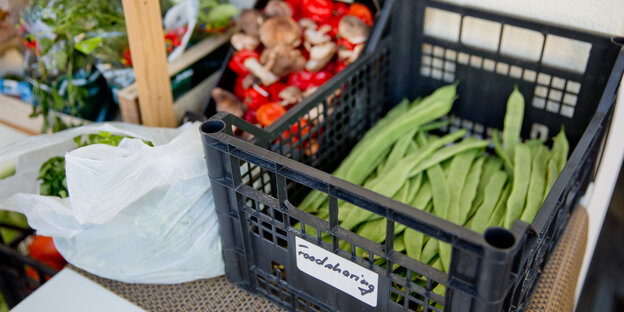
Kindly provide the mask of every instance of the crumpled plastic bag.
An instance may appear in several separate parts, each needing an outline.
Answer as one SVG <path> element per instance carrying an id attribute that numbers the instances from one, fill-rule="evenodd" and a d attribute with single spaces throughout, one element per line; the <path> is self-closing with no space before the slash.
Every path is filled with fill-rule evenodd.
<path id="1" fill-rule="evenodd" d="M 189 124 L 178 129 L 162 129 L 116 123 L 85 126 L 49 135 L 33 137 L 0 149 L 0 164 L 15 161 L 16 166 L 15 175 L 0 181 L 0 209 L 18 211 L 27 215 L 29 225 L 41 235 L 52 236 L 58 250 L 69 263 L 96 275 L 130 283 L 178 283 L 223 275 L 224 269 L 217 220 L 198 128 L 200 124 Z M 37 173 L 40 165 L 49 158 L 65 154 L 66 173 L 69 198 L 38 195 Z M 131 136 L 138 139 L 123 139 L 118 147 L 102 144 L 90 145 L 76 149 L 73 139 L 77 135 L 95 133 L 107 131 L 115 135 Z M 152 141 L 154 148 L 145 144 L 141 140 Z"/>

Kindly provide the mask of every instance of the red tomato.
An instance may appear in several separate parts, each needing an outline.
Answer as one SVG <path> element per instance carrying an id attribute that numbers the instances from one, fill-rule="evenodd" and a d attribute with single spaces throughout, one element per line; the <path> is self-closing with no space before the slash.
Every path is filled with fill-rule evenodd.
<path id="1" fill-rule="evenodd" d="M 333 15 L 337 16 L 341 16 L 340 17 L 345 15 L 348 14 L 349 8 L 347 5 L 347 4 L 340 2 L 336 2 L 334 5 Z"/>
<path id="2" fill-rule="evenodd" d="M 365 5 L 358 3 L 352 3 L 349 8 L 348 15 L 352 15 L 357 17 L 369 26 L 372 26 L 373 22 L 373 15 L 369 9 Z"/>
<path id="3" fill-rule="evenodd" d="M 243 76 L 248 75 L 249 71 L 244 65 L 245 60 L 250 57 L 256 58 L 257 59 L 261 59 L 258 53 L 254 51 L 244 50 L 240 50 L 233 55 L 229 63 L 228 62 L 228 67 L 237 74 Z"/>
<path id="4" fill-rule="evenodd" d="M 266 127 L 270 125 L 275 121 L 281 117 L 286 111 L 283 106 L 276 102 L 271 102 L 262 105 L 258 108 L 256 116 L 258 120 L 262 125 L 262 126 Z"/>
<path id="5" fill-rule="evenodd" d="M 274 102 L 277 102 L 281 100 L 279 97 L 279 93 L 287 87 L 288 87 L 288 85 L 282 82 L 279 81 L 274 83 L 268 87 L 270 96 L 270 100 Z"/>
<path id="6" fill-rule="evenodd" d="M 60 254 L 55 247 L 52 238 L 46 236 L 36 235 L 29 247 L 29 253 L 30 257 L 47 265 L 55 269 L 60 270 L 64 267 L 67 262 Z"/>
<path id="7" fill-rule="evenodd" d="M 258 123 L 257 116 L 256 118 L 257 113 L 255 110 L 247 109 L 244 118 L 244 120 L 252 124 L 256 124 Z"/>
<path id="8" fill-rule="evenodd" d="M 332 15 L 334 8 L 334 4 L 332 0 L 301 0 L 301 5 L 302 17 L 310 18 L 311 19 L 318 23 L 328 20 Z"/>
<path id="9" fill-rule="evenodd" d="M 304 91 L 308 89 L 310 85 L 311 80 L 314 73 L 308 72 L 304 70 L 302 70 L 302 71 L 290 74 L 289 77 L 288 81 L 289 85 L 293 85 L 297 87 L 301 90 Z"/>
<path id="10" fill-rule="evenodd" d="M 269 92 L 265 88 L 255 84 L 253 86 L 244 91 L 244 97 L 243 102 L 247 107 L 248 109 L 252 110 L 256 110 L 262 105 L 269 101 Z"/>

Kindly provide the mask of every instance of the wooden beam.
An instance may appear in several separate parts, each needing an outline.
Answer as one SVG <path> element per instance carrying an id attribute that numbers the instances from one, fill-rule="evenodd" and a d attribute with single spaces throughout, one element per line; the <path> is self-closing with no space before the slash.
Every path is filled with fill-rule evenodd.
<path id="1" fill-rule="evenodd" d="M 149 126 L 176 127 L 171 86 L 167 68 L 167 62 L 162 24 L 162 19 L 159 1 L 149 0 L 122 0 L 130 48 L 134 72 L 139 94 L 140 117 L 143 124 Z"/>
<path id="2" fill-rule="evenodd" d="M 192 46 L 187 50 L 178 58 L 167 65 L 169 76 L 170 78 L 191 66 L 220 47 L 228 42 L 232 34 L 237 31 L 237 26 L 222 34 L 214 34 Z M 125 122 L 136 124 L 141 124 L 141 116 L 139 108 L 139 104 L 137 84 L 133 83 L 119 91 L 117 95 L 119 102 L 122 119 Z M 180 121 L 174 102 L 174 112 L 176 115 L 176 120 Z"/>
<path id="3" fill-rule="evenodd" d="M 43 124 L 43 117 L 40 115 L 34 118 L 30 117 L 32 110 L 32 105 L 8 96 L 0 94 L 0 121 L 1 123 L 31 135 L 40 134 Z M 69 124 L 88 124 L 90 121 L 67 115 L 62 113 L 54 112 L 55 115 L 59 116 L 64 123 Z"/>

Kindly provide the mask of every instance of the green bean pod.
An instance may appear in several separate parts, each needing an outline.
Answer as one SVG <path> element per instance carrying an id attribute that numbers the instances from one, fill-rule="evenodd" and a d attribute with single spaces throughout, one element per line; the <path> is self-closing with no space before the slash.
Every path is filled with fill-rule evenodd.
<path id="1" fill-rule="evenodd" d="M 503 188 L 507 180 L 507 174 L 503 171 L 500 170 L 492 175 L 485 189 L 483 201 L 478 208 L 472 220 L 470 228 L 475 231 L 481 233 L 487 228 L 489 219 L 492 215 L 503 190 Z"/>
<path id="2" fill-rule="evenodd" d="M 510 229 L 513 223 L 513 222 L 520 218 L 524 210 L 528 187 L 528 182 L 530 177 L 531 157 L 531 153 L 529 147 L 523 144 L 518 144 L 515 149 L 514 162 L 515 169 L 514 172 L 512 190 L 507 203 L 507 209 L 504 223 L 504 227 Z"/>
<path id="3" fill-rule="evenodd" d="M 475 161 L 470 169 L 463 188 L 461 194 L 459 202 L 459 209 L 460 213 L 459 224 L 465 223 L 471 215 L 471 210 L 474 199 L 475 199 L 480 177 L 485 159 L 484 157 L 480 157 Z"/>
<path id="4" fill-rule="evenodd" d="M 532 161 L 530 179 L 525 208 L 521 216 L 521 220 L 531 224 L 540 207 L 544 197 L 543 195 L 546 187 L 547 164 L 550 156 L 547 148 L 543 145 L 539 145 L 537 148 L 537 153 Z"/>
<path id="5" fill-rule="evenodd" d="M 516 86 L 512 92 L 508 99 L 504 120 L 503 137 L 503 151 L 509 158 L 514 157 L 515 153 L 515 148 L 519 141 L 523 120 L 525 103 L 524 102 L 524 98 Z"/>

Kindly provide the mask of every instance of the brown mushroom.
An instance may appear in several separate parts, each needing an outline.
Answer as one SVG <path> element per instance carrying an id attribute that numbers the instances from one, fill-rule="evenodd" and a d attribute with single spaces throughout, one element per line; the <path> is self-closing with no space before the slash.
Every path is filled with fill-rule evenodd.
<path id="1" fill-rule="evenodd" d="M 353 50 L 339 50 L 338 53 L 338 58 L 342 61 L 347 65 L 352 63 L 355 62 L 363 50 L 364 46 L 364 44 L 359 44 L 355 46 Z"/>
<path id="2" fill-rule="evenodd" d="M 303 94 L 301 90 L 297 87 L 295 86 L 289 86 L 284 89 L 278 94 L 279 99 L 281 99 L 281 105 L 285 106 L 299 103 L 303 98 Z"/>
<path id="3" fill-rule="evenodd" d="M 242 31 L 246 34 L 253 37 L 259 38 L 260 34 L 259 35 L 260 28 L 264 20 L 264 16 L 261 12 L 257 10 L 247 9 L 243 9 L 239 18 L 239 25 Z"/>
<path id="4" fill-rule="evenodd" d="M 301 27 L 290 17 L 281 16 L 283 17 L 276 17 L 270 18 L 264 22 L 260 28 L 260 39 L 266 48 L 271 48 L 280 44 L 284 44 L 295 48 L 301 44 Z"/>
<path id="5" fill-rule="evenodd" d="M 322 44 L 313 46 L 310 50 L 310 57 L 305 67 L 307 71 L 311 71 L 315 72 L 320 70 L 326 66 L 332 59 L 336 52 L 336 44 L 330 41 Z"/>
<path id="6" fill-rule="evenodd" d="M 261 81 L 263 85 L 268 86 L 279 80 L 279 77 L 278 77 L 268 69 L 263 66 L 257 59 L 249 57 L 244 62 L 244 66 L 256 77 Z"/>
<path id="7" fill-rule="evenodd" d="M 233 47 L 237 50 L 249 50 L 251 51 L 256 49 L 260 43 L 257 37 L 255 37 L 242 33 L 236 33 L 232 35 L 231 40 L 230 40 Z"/>
<path id="8" fill-rule="evenodd" d="M 245 90 L 249 88 L 254 84 L 259 83 L 261 83 L 259 79 L 256 78 L 253 74 L 249 73 L 242 79 L 242 85 Z"/>
<path id="9" fill-rule="evenodd" d="M 317 23 L 312 20 L 308 18 L 302 18 L 299 20 L 299 24 L 301 28 L 306 29 L 310 28 L 315 29 L 317 28 Z"/>
<path id="10" fill-rule="evenodd" d="M 370 32 L 370 27 L 366 25 L 363 21 L 356 17 L 351 15 L 346 15 L 339 21 L 338 32 L 339 35 L 353 44 L 357 44 L 364 43 L 367 39 Z"/>
<path id="11" fill-rule="evenodd" d="M 318 30 L 313 28 L 306 28 L 304 32 L 304 43 L 308 43 L 312 45 L 316 45 L 331 41 L 332 37 L 328 34 L 331 30 L 331 25 L 322 25 Z"/>
<path id="12" fill-rule="evenodd" d="M 237 99 L 235 95 L 230 92 L 218 87 L 217 87 L 212 90 L 211 95 L 214 100 L 216 104 L 216 111 L 222 111 L 227 112 L 236 116 L 242 118 L 245 112 L 245 105 Z"/>
<path id="13" fill-rule="evenodd" d="M 291 47 L 286 45 L 278 45 L 272 48 L 264 50 L 261 56 L 261 63 L 269 70 L 279 77 L 282 77 L 291 73 L 300 71 L 305 67 L 306 61 L 300 50 Z"/>
<path id="14" fill-rule="evenodd" d="M 286 2 L 278 0 L 270 0 L 266 5 L 264 9 L 264 12 L 267 16 L 272 17 L 285 16 L 290 17 L 293 15 L 292 8 Z"/>

